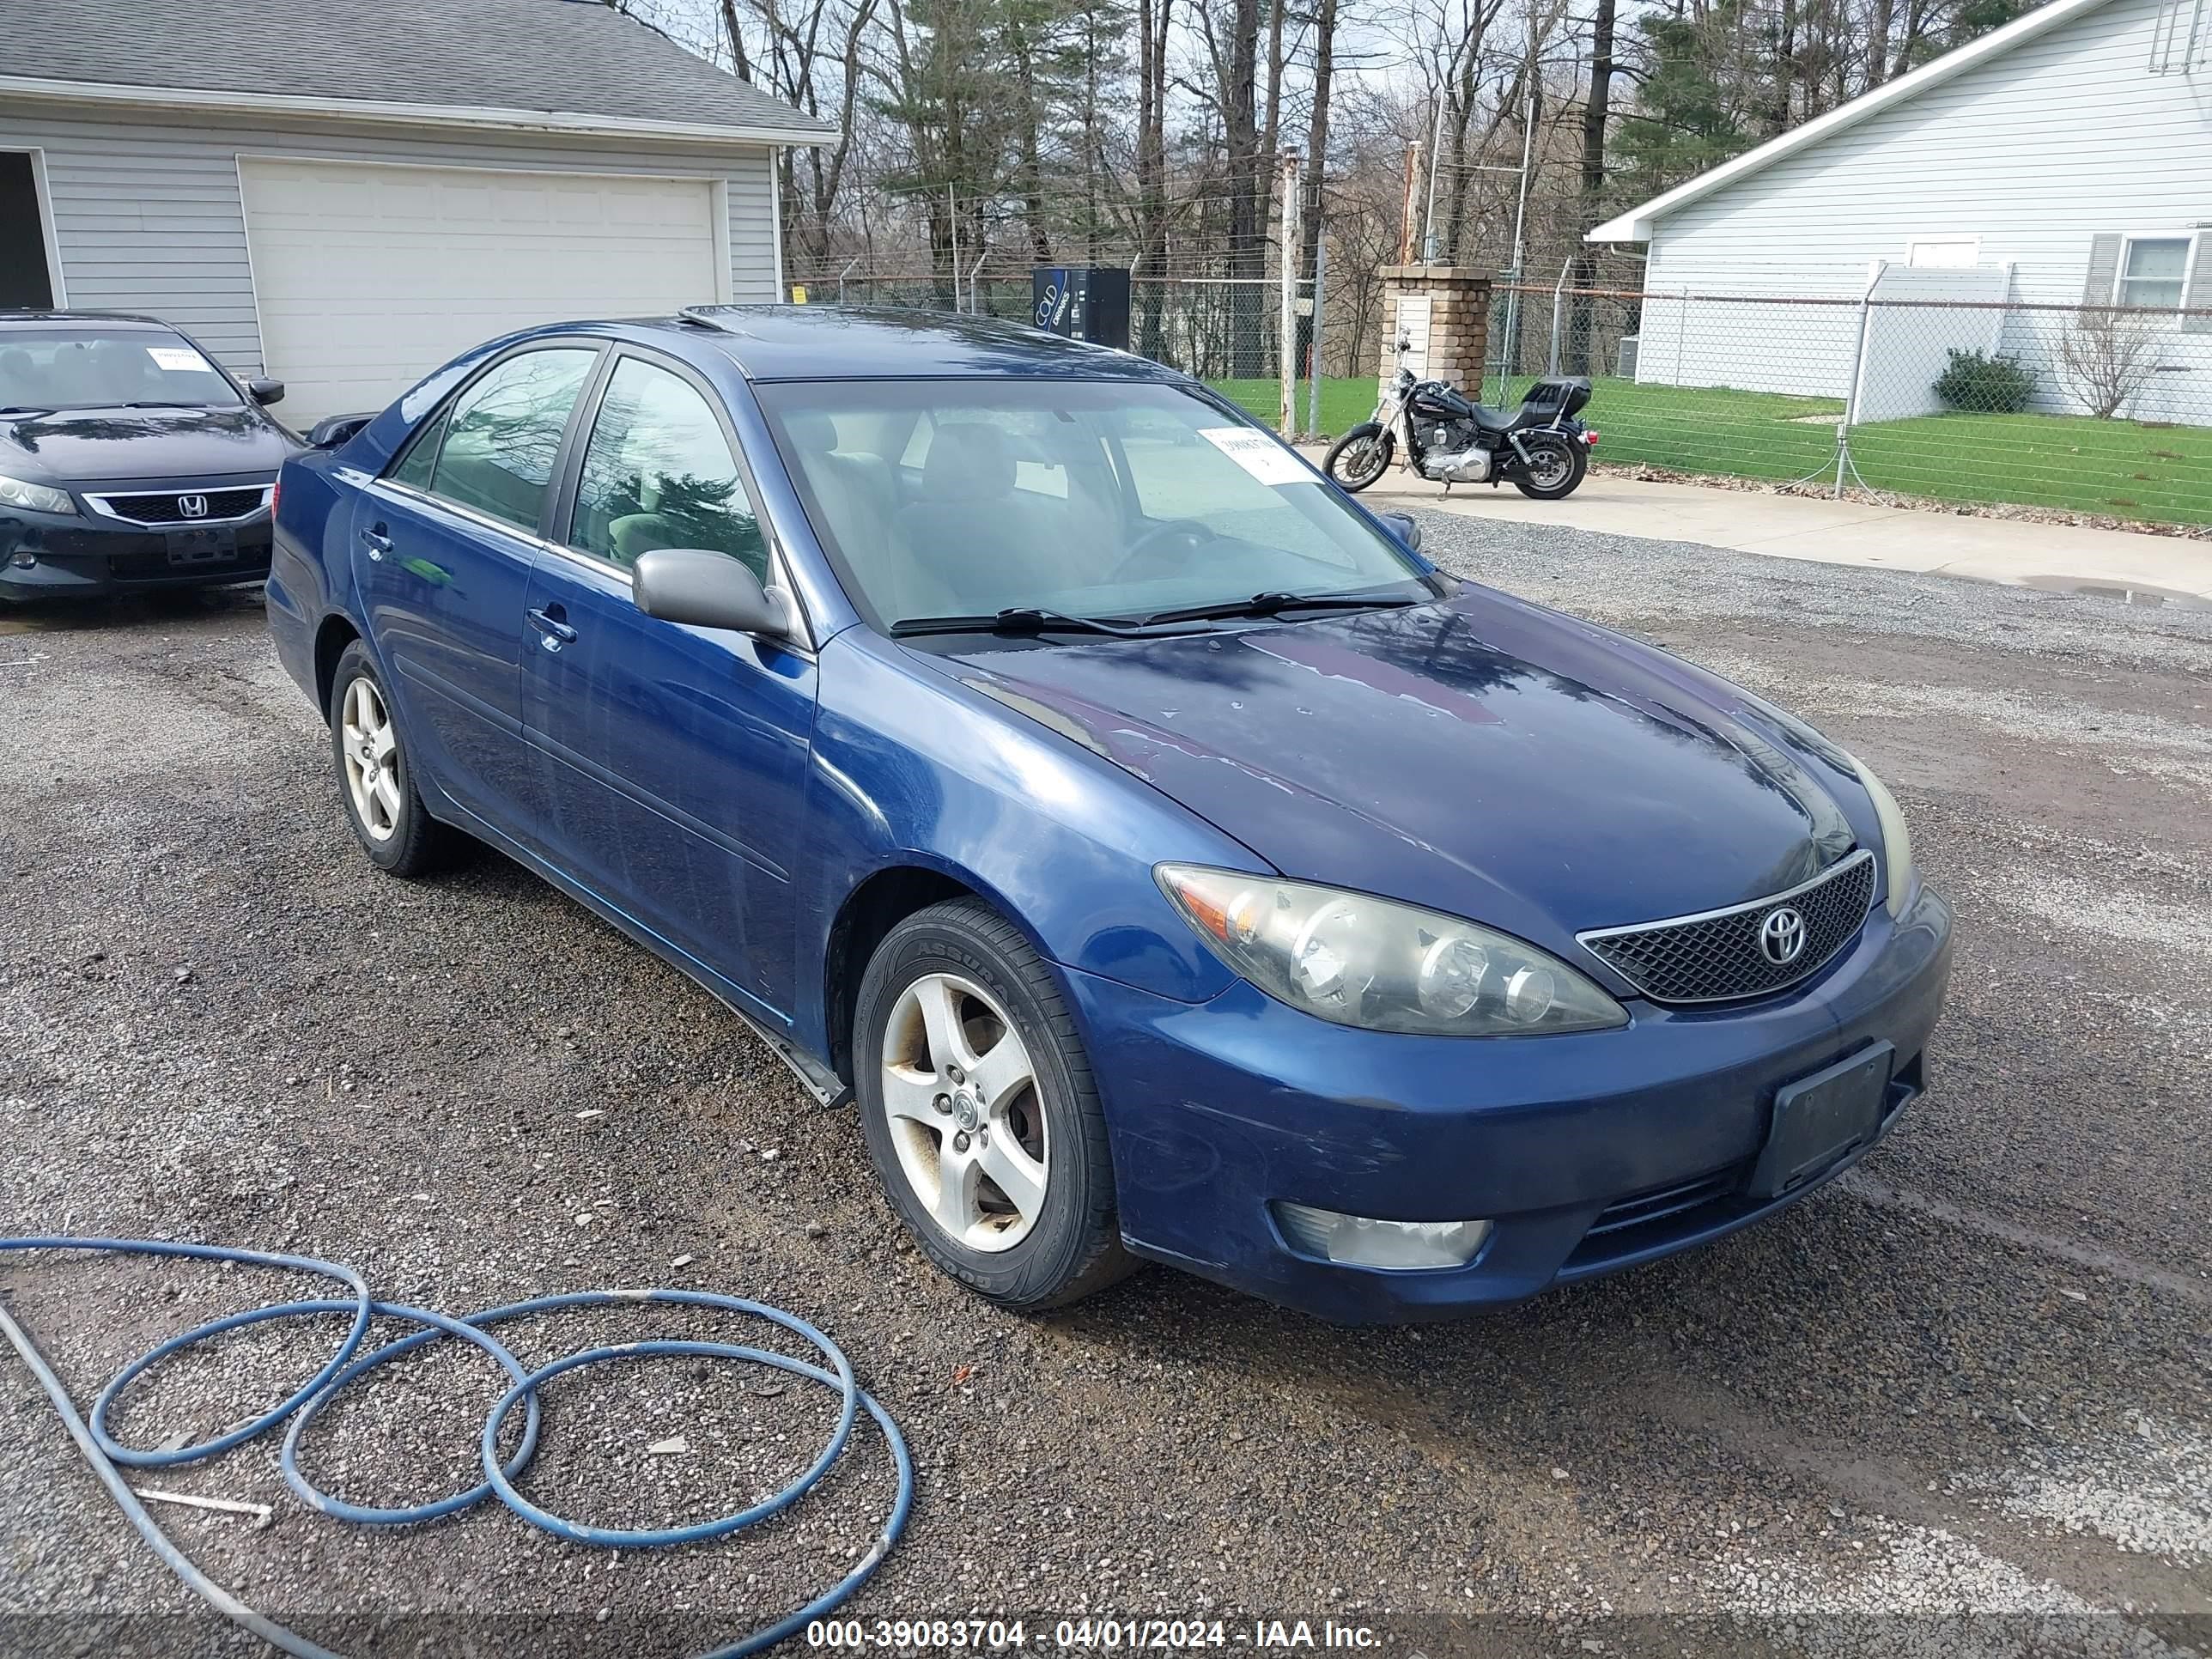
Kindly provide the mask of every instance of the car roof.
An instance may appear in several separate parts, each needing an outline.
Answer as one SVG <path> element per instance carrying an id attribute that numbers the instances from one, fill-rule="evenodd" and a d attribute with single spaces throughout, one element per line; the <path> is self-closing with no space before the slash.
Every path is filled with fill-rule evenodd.
<path id="1" fill-rule="evenodd" d="M 705 346 L 727 356 L 748 379 L 757 381 L 981 377 L 1100 379 L 1180 382 L 1188 379 L 1178 371 L 1127 352 L 1069 339 L 1000 319 L 915 308 L 778 305 L 694 307 L 677 317 L 636 325 L 656 333 L 680 332 L 692 347 Z"/>
<path id="2" fill-rule="evenodd" d="M 96 311 L 68 310 L 0 309 L 0 327 L 76 323 L 97 323 L 104 325 L 118 325 L 157 328 L 173 332 L 173 326 L 156 318 L 140 314 Z"/>

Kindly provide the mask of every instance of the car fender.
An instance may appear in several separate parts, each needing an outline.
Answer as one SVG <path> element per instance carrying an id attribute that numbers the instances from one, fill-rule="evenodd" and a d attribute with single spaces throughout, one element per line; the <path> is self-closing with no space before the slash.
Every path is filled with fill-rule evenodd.
<path id="1" fill-rule="evenodd" d="M 848 899 L 872 877 L 898 866 L 933 872 L 976 892 L 1010 920 L 1048 961 L 1190 1004 L 1216 996 L 1235 979 L 1160 891 L 1152 872 L 1159 861 L 1182 861 L 1268 872 L 1272 867 L 1239 842 L 1071 737 L 978 688 L 982 683 L 862 628 L 842 632 L 823 648 L 809 803 L 811 903 L 802 903 L 798 983 L 823 988 L 820 1000 L 796 1010 L 799 1037 L 819 1054 L 830 1051 L 827 985 L 831 933 Z"/>
<path id="2" fill-rule="evenodd" d="M 357 634 L 367 635 L 359 611 L 349 551 L 358 479 L 349 479 L 331 453 L 312 452 L 289 458 L 280 471 L 278 507 L 272 527 L 271 572 L 265 590 L 270 634 L 281 665 L 320 709 L 315 647 L 323 627 L 332 616 L 343 617 Z"/>

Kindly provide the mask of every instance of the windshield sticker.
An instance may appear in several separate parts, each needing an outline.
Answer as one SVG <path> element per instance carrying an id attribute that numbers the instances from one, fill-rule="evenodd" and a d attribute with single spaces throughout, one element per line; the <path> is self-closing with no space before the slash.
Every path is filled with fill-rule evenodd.
<path id="1" fill-rule="evenodd" d="M 148 346 L 146 350 L 157 367 L 166 371 L 209 372 L 212 367 L 198 352 L 187 347 Z"/>
<path id="2" fill-rule="evenodd" d="M 1294 453 L 1288 451 L 1265 433 L 1244 427 L 1200 428 L 1199 433 L 1259 482 L 1270 486 L 1315 482 L 1315 474 Z"/>

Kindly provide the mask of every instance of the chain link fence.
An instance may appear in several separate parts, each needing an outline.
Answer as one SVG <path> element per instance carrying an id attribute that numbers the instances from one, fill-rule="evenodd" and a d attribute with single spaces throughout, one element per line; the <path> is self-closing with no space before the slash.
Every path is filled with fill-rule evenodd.
<path id="1" fill-rule="evenodd" d="M 1130 349 L 1205 381 L 1272 426 L 1279 421 L 1284 349 L 1281 278 L 1273 275 L 1257 277 L 1170 277 L 1131 283 Z M 957 283 L 940 273 L 854 274 L 804 283 L 808 302 L 933 309 L 1026 323 L 1036 321 L 1031 275 L 1026 271 L 969 274 Z M 1310 380 L 1310 366 L 1328 347 L 1315 325 L 1312 280 L 1293 284 L 1291 358 L 1300 383 Z M 1299 387 L 1292 428 L 1303 432 L 1317 418 L 1307 385 Z"/>
<path id="2" fill-rule="evenodd" d="M 1885 269 L 1848 290 L 1784 296 L 1649 286 L 1640 291 L 1505 284 L 1494 290 L 1486 401 L 1510 404 L 1544 373 L 1588 374 L 1595 388 L 1585 418 L 1601 432 L 1600 458 L 1613 464 L 1954 503 L 2010 504 L 2128 520 L 2212 526 L 2212 311 L 2025 302 L 2010 297 L 2012 271 Z"/>
<path id="3" fill-rule="evenodd" d="M 2009 505 L 2126 521 L 2212 527 L 2212 312 L 2021 300 L 2080 277 L 2000 267 L 1933 270 L 1884 265 L 1805 273 L 1779 293 L 1769 270 L 1751 280 L 1626 289 L 1500 282 L 1493 289 L 1483 401 L 1511 407 L 1545 374 L 1589 374 L 1595 391 L 1584 417 L 1601 432 L 1599 459 L 1668 473 L 1959 504 Z M 1271 426 L 1281 423 L 1284 343 L 1279 278 L 1179 276 L 1132 283 L 1130 347 L 1206 381 Z M 1293 434 L 1334 436 L 1368 416 L 1377 391 L 1372 367 L 1388 311 L 1367 272 L 1330 273 L 1324 264 L 1318 305 L 1312 281 L 1297 283 L 1291 337 Z M 1001 269 L 952 278 L 943 271 L 817 277 L 809 301 L 920 307 L 1033 322 L 1030 274 Z"/>

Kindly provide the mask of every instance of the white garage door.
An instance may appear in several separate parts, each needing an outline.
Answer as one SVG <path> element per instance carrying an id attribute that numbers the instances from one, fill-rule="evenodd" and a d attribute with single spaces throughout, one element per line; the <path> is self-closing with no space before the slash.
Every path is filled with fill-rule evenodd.
<path id="1" fill-rule="evenodd" d="M 380 408 L 429 370 L 476 343 L 514 328 L 559 319 L 661 313 L 725 296 L 727 253 L 717 246 L 712 182 L 620 176 L 241 159 L 246 218 L 266 373 L 288 383 L 284 416 L 295 425 L 331 412 Z"/>

